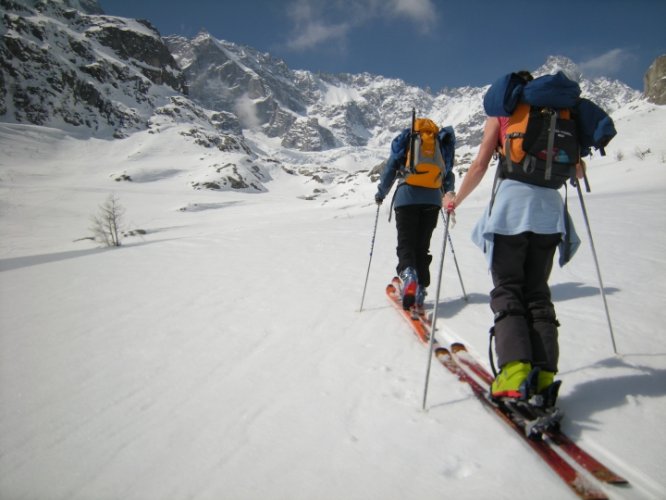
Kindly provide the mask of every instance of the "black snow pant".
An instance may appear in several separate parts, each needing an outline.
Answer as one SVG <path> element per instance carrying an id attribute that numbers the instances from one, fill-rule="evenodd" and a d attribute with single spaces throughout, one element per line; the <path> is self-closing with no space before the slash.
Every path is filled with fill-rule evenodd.
<path id="1" fill-rule="evenodd" d="M 398 274 L 407 267 L 411 267 L 415 269 L 418 277 L 419 283 L 424 288 L 430 286 L 430 274 L 429 267 L 433 257 L 429 252 L 431 237 L 438 220 L 440 207 L 432 205 L 410 205 L 396 208 L 395 212 L 397 232 L 397 246 L 396 251 L 398 259 L 396 270 Z"/>
<path id="2" fill-rule="evenodd" d="M 514 361 L 532 362 L 532 366 L 556 373 L 559 355 L 557 322 L 548 281 L 552 269 L 555 252 L 561 240 L 561 234 L 538 234 L 527 232 L 521 234 L 508 236 L 495 234 L 491 270 L 493 281 L 495 287 L 491 292 L 490 305 L 495 315 L 495 341 L 499 367 Z"/>

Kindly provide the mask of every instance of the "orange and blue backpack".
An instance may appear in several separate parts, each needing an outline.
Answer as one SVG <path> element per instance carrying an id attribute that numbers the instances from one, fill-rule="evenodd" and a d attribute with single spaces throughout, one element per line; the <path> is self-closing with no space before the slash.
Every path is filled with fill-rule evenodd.
<path id="1" fill-rule="evenodd" d="M 455 153 L 455 135 L 452 127 L 440 128 L 433 120 L 426 118 L 416 118 L 416 113 L 413 108 L 411 129 L 406 129 L 393 140 L 391 147 L 393 154 L 404 159 L 404 164 L 400 171 L 403 183 L 408 185 L 442 190 L 445 185 L 447 177 L 452 171 Z"/>
<path id="2" fill-rule="evenodd" d="M 484 109 L 489 116 L 508 116 L 508 126 L 501 145 L 501 161 L 499 176 L 545 187 L 559 189 L 574 175 L 576 163 L 594 147 L 604 153 L 604 148 L 616 133 L 612 120 L 603 110 L 587 99 L 580 98 L 581 91 L 579 85 L 565 76 L 561 71 L 554 75 L 546 75 L 527 82 L 514 73 L 507 75 L 493 84 L 484 97 Z"/>

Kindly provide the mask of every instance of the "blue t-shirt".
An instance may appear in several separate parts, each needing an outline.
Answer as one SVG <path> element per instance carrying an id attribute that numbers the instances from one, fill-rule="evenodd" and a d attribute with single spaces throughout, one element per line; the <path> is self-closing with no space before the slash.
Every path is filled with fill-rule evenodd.
<path id="1" fill-rule="evenodd" d="M 558 190 L 531 185 L 523 182 L 506 179 L 500 182 L 490 215 L 488 206 L 481 218 L 477 223 L 472 233 L 472 241 L 485 252 L 490 266 L 492 255 L 494 234 L 513 235 L 529 232 L 540 234 L 562 234 L 563 240 L 559 248 L 560 256 L 559 263 L 561 267 L 570 260 L 580 245 L 580 240 L 569 216 L 564 209 L 564 203 Z M 564 238 L 567 234 L 567 218 L 569 233 L 568 238 Z"/>

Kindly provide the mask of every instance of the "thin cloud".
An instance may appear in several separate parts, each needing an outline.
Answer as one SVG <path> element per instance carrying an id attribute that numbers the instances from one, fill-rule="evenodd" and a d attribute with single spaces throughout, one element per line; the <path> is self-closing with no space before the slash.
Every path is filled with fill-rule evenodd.
<path id="1" fill-rule="evenodd" d="M 309 50 L 334 42 L 344 46 L 347 36 L 352 29 L 361 29 L 368 23 L 381 19 L 401 19 L 409 22 L 416 31 L 425 34 L 429 33 L 437 21 L 437 10 L 432 0 L 294 0 L 287 6 L 287 15 L 292 24 L 292 35 L 285 44 L 287 48 L 297 51 Z"/>
<path id="2" fill-rule="evenodd" d="M 342 42 L 350 28 L 350 24 L 326 25 L 316 21 L 312 21 L 307 24 L 293 37 L 286 44 L 288 48 L 298 51 L 305 50 L 330 41 L 335 40 Z"/>
<path id="3" fill-rule="evenodd" d="M 436 21 L 436 10 L 435 6 L 431 0 L 393 0 L 389 5 L 394 15 L 401 16 L 406 16 L 417 24 L 421 24 L 425 30 L 430 30 Z"/>
<path id="4" fill-rule="evenodd" d="M 577 64 L 581 70 L 587 77 L 610 76 L 620 72 L 624 65 L 628 62 L 634 59 L 633 54 L 625 49 L 615 48 L 599 56 Z"/>

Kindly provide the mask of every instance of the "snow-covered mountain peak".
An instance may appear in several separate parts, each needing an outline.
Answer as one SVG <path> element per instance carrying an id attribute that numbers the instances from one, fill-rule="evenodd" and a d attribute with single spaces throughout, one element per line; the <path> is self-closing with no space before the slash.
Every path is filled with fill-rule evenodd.
<path id="1" fill-rule="evenodd" d="M 548 74 L 554 74 L 560 71 L 564 73 L 569 79 L 580 83 L 583 79 L 583 75 L 579 67 L 570 59 L 564 56 L 549 56 L 544 64 L 532 73 L 536 77 Z"/>

